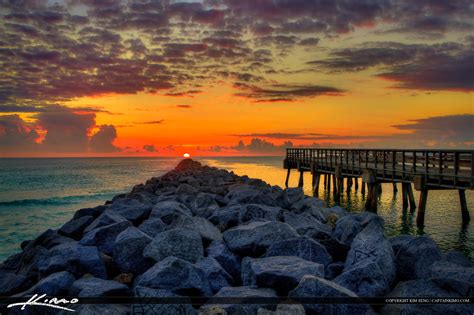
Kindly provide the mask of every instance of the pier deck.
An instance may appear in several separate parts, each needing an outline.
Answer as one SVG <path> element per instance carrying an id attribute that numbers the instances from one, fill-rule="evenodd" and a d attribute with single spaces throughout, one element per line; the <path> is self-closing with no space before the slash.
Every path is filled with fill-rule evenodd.
<path id="1" fill-rule="evenodd" d="M 362 178 L 362 194 L 368 186 L 368 195 L 366 201 L 366 208 L 376 210 L 377 202 L 376 197 L 380 184 L 390 182 L 394 184 L 394 191 L 396 191 L 396 183 L 402 183 L 403 203 L 404 208 L 408 207 L 408 200 L 412 211 L 416 208 L 413 195 L 412 182 L 416 190 L 421 191 L 417 220 L 418 225 L 423 225 L 428 190 L 455 189 L 459 191 L 463 221 L 466 222 L 470 220 L 465 197 L 465 189 L 474 189 L 474 170 L 473 165 L 474 151 L 470 150 L 410 150 L 388 149 L 339 149 L 319 148 L 315 149 L 303 148 L 287 148 L 284 168 L 288 170 L 286 184 L 287 186 L 291 169 L 297 169 L 300 173 L 299 187 L 303 185 L 303 172 L 309 172 L 313 173 L 313 187 L 316 195 L 321 176 L 324 176 L 325 187 L 330 190 L 331 177 L 333 179 L 334 193 L 335 199 L 339 199 L 344 186 L 344 179 L 346 179 L 348 191 L 352 186 L 352 179 Z M 358 181 L 354 180 L 354 185 L 357 190 Z"/>

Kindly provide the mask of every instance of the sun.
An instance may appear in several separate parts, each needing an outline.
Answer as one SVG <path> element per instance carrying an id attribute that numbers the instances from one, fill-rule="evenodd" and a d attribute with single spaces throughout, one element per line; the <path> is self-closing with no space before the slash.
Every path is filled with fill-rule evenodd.
<path id="1" fill-rule="evenodd" d="M 183 156 L 185 158 L 190 158 L 190 154 L 188 153 L 184 153 Z"/>

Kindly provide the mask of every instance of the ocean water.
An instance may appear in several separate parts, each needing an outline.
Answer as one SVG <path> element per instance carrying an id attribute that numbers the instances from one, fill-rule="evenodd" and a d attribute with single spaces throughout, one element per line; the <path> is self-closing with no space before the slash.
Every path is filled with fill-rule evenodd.
<path id="1" fill-rule="evenodd" d="M 32 239 L 48 228 L 57 228 L 72 217 L 73 213 L 78 209 L 102 204 L 117 194 L 129 191 L 135 185 L 141 183 L 154 176 L 158 176 L 172 169 L 179 162 L 180 158 L 53 158 L 23 159 L 0 159 L 0 261 L 20 250 L 20 245 L 23 240 Z M 462 225 L 459 201 L 457 191 L 430 191 L 425 219 L 425 228 L 419 229 L 416 225 L 416 213 L 403 212 L 401 205 L 401 187 L 395 196 L 391 184 L 383 184 L 377 212 L 385 219 L 386 236 L 392 236 L 406 233 L 415 235 L 428 234 L 438 243 L 443 250 L 455 249 L 463 252 L 474 261 L 474 192 L 466 191 L 467 200 L 473 221 L 466 226 Z M 194 158 L 205 164 L 233 171 L 238 174 L 262 179 L 273 185 L 283 186 L 286 174 L 282 167 L 282 157 L 200 157 Z M 350 195 L 344 193 L 340 204 L 353 212 L 363 211 L 364 200 L 360 193 L 353 190 Z M 335 204 L 331 194 L 326 193 L 320 186 L 320 198 L 325 198 L 329 205 Z M 305 177 L 304 192 L 311 196 L 311 179 L 309 173 Z M 296 186 L 298 178 L 297 172 L 293 172 L 290 178 L 290 186 Z M 419 194 L 415 192 L 416 202 Z"/>

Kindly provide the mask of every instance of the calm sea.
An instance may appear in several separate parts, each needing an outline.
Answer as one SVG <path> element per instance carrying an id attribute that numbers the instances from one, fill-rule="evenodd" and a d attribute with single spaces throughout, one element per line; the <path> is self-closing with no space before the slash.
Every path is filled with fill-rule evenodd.
<path id="1" fill-rule="evenodd" d="M 0 159 L 0 261 L 19 251 L 20 243 L 24 240 L 33 238 L 46 229 L 59 227 L 70 218 L 76 209 L 102 204 L 115 195 L 129 190 L 135 185 L 143 182 L 153 176 L 158 176 L 173 168 L 178 162 L 180 158 L 61 158 L 29 159 Z M 425 219 L 425 229 L 418 229 L 415 224 L 416 214 L 404 213 L 401 208 L 401 192 L 394 196 L 391 184 L 384 184 L 379 203 L 378 212 L 386 221 L 386 234 L 389 236 L 407 233 L 416 235 L 427 234 L 437 241 L 443 250 L 453 249 L 460 250 L 474 260 L 474 220 L 468 226 L 462 226 L 458 195 L 456 191 L 430 191 Z M 282 157 L 204 157 L 196 159 L 208 165 L 231 170 L 240 175 L 260 178 L 273 185 L 283 186 L 286 173 L 282 168 Z M 364 201 L 359 192 L 353 192 L 349 195 L 343 194 L 341 205 L 354 212 L 363 211 Z M 474 192 L 466 191 L 468 205 L 474 218 Z M 305 179 L 305 192 L 311 195 L 311 181 L 309 173 Z M 290 186 L 297 186 L 297 175 L 295 171 L 290 179 Z M 330 195 L 324 195 L 330 205 L 335 205 Z M 415 191 L 415 198 L 419 197 Z"/>

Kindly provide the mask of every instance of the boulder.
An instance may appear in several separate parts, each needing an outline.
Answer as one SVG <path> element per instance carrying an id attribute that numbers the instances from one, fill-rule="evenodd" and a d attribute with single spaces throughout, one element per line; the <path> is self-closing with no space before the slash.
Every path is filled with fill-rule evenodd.
<path id="1" fill-rule="evenodd" d="M 345 216 L 339 219 L 336 224 L 335 228 L 332 234 L 332 237 L 348 245 L 350 245 L 357 234 L 365 228 L 370 222 L 374 221 L 379 224 L 383 226 L 384 222 L 382 218 L 375 214 L 368 212 L 363 212 L 358 214 Z"/>
<path id="2" fill-rule="evenodd" d="M 231 206 L 227 206 L 217 210 L 209 217 L 209 221 L 215 225 L 220 231 L 224 231 L 236 226 L 239 224 L 240 211 L 244 209 L 243 205 L 235 205 Z"/>
<path id="3" fill-rule="evenodd" d="M 41 261 L 39 268 L 39 272 L 43 277 L 52 273 L 62 271 L 67 271 L 73 274 L 77 277 L 79 277 L 86 273 L 88 273 L 94 276 L 106 279 L 107 277 L 107 271 L 101 258 L 98 248 L 94 246 L 83 246 L 77 243 L 69 243 L 57 246 L 51 249 L 50 253 L 50 257 Z"/>
<path id="4" fill-rule="evenodd" d="M 428 278 L 446 279 L 445 280 L 446 283 L 451 280 L 462 281 L 469 283 L 474 284 L 474 271 L 474 267 L 464 267 L 457 264 L 446 261 L 439 260 L 439 261 L 434 262 L 429 268 Z M 474 285 L 472 285 L 472 290 L 474 294 Z"/>
<path id="5" fill-rule="evenodd" d="M 310 261 L 322 264 L 327 265 L 332 262 L 332 258 L 324 246 L 317 242 L 313 240 L 306 237 L 298 237 L 284 240 L 273 244 L 267 249 L 265 257 L 278 256 L 293 256 L 301 258 Z"/>
<path id="6" fill-rule="evenodd" d="M 207 280 L 204 276 L 202 271 L 192 264 L 182 259 L 174 257 L 167 257 L 154 265 L 143 274 L 137 277 L 135 283 L 135 287 L 138 286 L 150 287 L 150 288 L 167 290 L 177 294 L 188 296 L 194 296 L 198 295 L 209 296 L 213 293 Z"/>
<path id="7" fill-rule="evenodd" d="M 286 295 L 288 291 L 296 287 L 304 275 L 316 275 L 324 278 L 324 266 L 321 264 L 302 259 L 298 257 L 286 256 L 273 256 L 275 257 L 255 258 L 245 257 L 242 262 L 242 278 L 243 284 L 248 286 L 269 287 L 273 288 L 281 295 Z"/>
<path id="8" fill-rule="evenodd" d="M 194 230 L 199 233 L 202 239 L 207 242 L 218 241 L 222 240 L 222 234 L 219 229 L 218 229 L 210 222 L 204 218 L 200 217 L 182 217 L 175 222 L 172 226 L 172 228 L 185 228 L 189 229 Z"/>
<path id="9" fill-rule="evenodd" d="M 201 192 L 197 194 L 197 195 L 192 204 L 192 211 L 194 215 L 200 217 L 209 218 L 213 214 L 215 210 L 219 209 L 219 201 L 221 205 L 225 205 L 229 202 L 225 198 L 221 196 L 208 193 Z"/>
<path id="10" fill-rule="evenodd" d="M 273 243 L 298 236 L 297 232 L 286 223 L 271 221 L 257 221 L 238 226 L 228 230 L 223 233 L 224 239 L 227 245 L 231 251 L 238 253 L 244 256 L 259 256 Z"/>
<path id="11" fill-rule="evenodd" d="M 288 224 L 292 227 L 301 235 L 305 235 L 312 238 L 317 239 L 325 239 L 330 238 L 332 231 L 331 227 L 310 216 L 310 217 L 305 216 L 290 212 L 285 212 L 283 216 L 283 221 Z"/>
<path id="12" fill-rule="evenodd" d="M 164 223 L 161 219 L 155 218 L 150 218 L 146 220 L 141 224 L 140 224 L 138 228 L 143 232 L 151 237 L 155 237 L 158 234 L 164 231 L 168 228 L 168 225 Z"/>
<path id="13" fill-rule="evenodd" d="M 145 248 L 143 252 L 144 256 L 152 259 L 157 262 L 167 257 L 172 256 L 194 263 L 203 258 L 203 246 L 201 237 L 197 231 L 184 228 L 178 228 L 159 233 Z"/>
<path id="14" fill-rule="evenodd" d="M 37 294 L 46 294 L 50 296 L 61 296 L 66 295 L 69 289 L 75 280 L 75 277 L 70 273 L 66 271 L 62 271 L 60 272 L 54 273 L 42 279 L 36 284 L 29 289 L 16 295 L 21 297 L 30 296 Z"/>
<path id="15" fill-rule="evenodd" d="M 82 315 L 98 314 L 105 315 L 126 315 L 130 314 L 130 308 L 127 306 L 115 304 L 77 304 L 72 307 L 71 308 L 77 312 L 73 314 Z"/>
<path id="16" fill-rule="evenodd" d="M 292 212 L 297 213 L 302 213 L 304 212 L 313 215 L 321 221 L 325 221 L 325 218 L 320 211 L 321 209 L 325 207 L 325 202 L 322 200 L 316 198 L 308 197 L 307 196 L 290 205 L 289 208 Z"/>
<path id="17" fill-rule="evenodd" d="M 445 253 L 444 257 L 446 261 L 460 266 L 467 267 L 474 267 L 474 264 L 470 261 L 468 257 L 467 257 L 462 253 L 458 251 L 454 250 L 450 250 Z"/>
<path id="18" fill-rule="evenodd" d="M 155 314 L 178 315 L 197 315 L 196 310 L 192 307 L 191 303 L 187 304 L 178 304 L 166 303 L 162 304 L 145 303 L 141 304 L 136 304 L 132 305 L 131 314 Z M 186 298 L 166 290 L 154 289 L 146 287 L 139 286 L 135 288 L 135 296 L 141 298 L 160 298 L 164 299 L 168 298 L 172 299 L 177 298 L 183 300 Z"/>
<path id="19" fill-rule="evenodd" d="M 36 282 L 39 277 L 40 268 L 40 264 L 41 264 L 50 257 L 51 253 L 45 248 L 41 246 L 35 246 L 33 247 L 27 246 L 21 255 L 15 257 L 20 258 L 18 264 L 15 269 L 15 271 L 18 275 L 22 275 Z M 65 243 L 64 246 L 65 246 L 71 243 Z"/>
<path id="20" fill-rule="evenodd" d="M 333 259 L 333 261 L 344 262 L 345 262 L 348 253 L 350 249 L 350 246 L 335 239 L 331 238 L 329 239 L 323 239 L 317 240 L 320 244 L 324 246 Z"/>
<path id="21" fill-rule="evenodd" d="M 74 214 L 72 220 L 75 220 L 80 218 L 84 216 L 92 216 L 95 218 L 99 216 L 104 210 L 108 208 L 108 206 L 102 205 L 99 206 L 91 208 L 85 208 L 77 210 Z"/>
<path id="22" fill-rule="evenodd" d="M 189 195 L 195 195 L 199 193 L 199 189 L 197 189 L 197 188 L 185 183 L 183 183 L 178 186 L 175 193 L 178 195 L 184 194 Z"/>
<path id="23" fill-rule="evenodd" d="M 247 185 L 241 185 L 240 187 L 229 191 L 225 197 L 230 200 L 229 205 L 255 204 L 259 204 L 271 206 L 276 206 L 277 204 L 275 200 L 273 199 L 261 189 L 257 189 L 251 186 Z"/>
<path id="24" fill-rule="evenodd" d="M 305 315 L 306 313 L 304 308 L 303 305 L 297 304 L 278 304 L 276 310 L 274 311 L 262 308 L 258 308 L 257 315 Z"/>
<path id="25" fill-rule="evenodd" d="M 229 314 L 256 315 L 259 308 L 274 308 L 274 304 L 265 304 L 265 301 L 260 304 L 255 304 L 256 300 L 261 299 L 273 299 L 277 300 L 278 296 L 274 290 L 267 288 L 253 288 L 246 286 L 239 287 L 224 287 L 212 297 L 217 298 L 214 302 L 212 298 L 203 306 L 199 310 L 201 314 Z M 219 299 L 223 299 L 226 298 L 236 298 L 241 303 L 229 304 L 220 304 Z M 250 301 L 253 303 L 248 303 Z"/>
<path id="26" fill-rule="evenodd" d="M 173 223 L 175 221 L 179 218 L 184 216 L 185 217 L 192 217 L 192 212 L 183 204 L 176 201 L 163 201 L 154 205 L 152 209 L 150 214 L 150 218 L 156 218 L 161 219 L 164 223 L 169 224 Z"/>
<path id="27" fill-rule="evenodd" d="M 39 246 L 48 249 L 58 245 L 70 242 L 74 242 L 74 239 L 59 234 L 57 230 L 49 229 L 44 232 L 40 234 L 37 238 L 27 243 L 27 244 L 24 248 L 24 252 L 32 248 Z"/>
<path id="28" fill-rule="evenodd" d="M 151 203 L 143 203 L 136 199 L 127 198 L 116 202 L 113 202 L 110 206 L 110 210 L 120 215 L 126 219 L 136 224 L 140 223 L 149 216 L 151 209 Z"/>
<path id="29" fill-rule="evenodd" d="M 110 280 L 106 280 L 98 278 L 92 277 L 85 277 L 75 281 L 69 291 L 70 295 L 80 297 L 96 297 L 119 296 L 126 296 L 130 295 L 130 289 L 126 285 Z"/>
<path id="30" fill-rule="evenodd" d="M 338 219 L 350 214 L 347 210 L 339 206 L 334 206 L 336 207 L 328 207 L 330 208 L 323 207 L 317 210 L 324 216 L 325 220 L 323 221 L 327 221 L 329 217 L 333 217 L 338 218 Z"/>
<path id="31" fill-rule="evenodd" d="M 221 289 L 221 288 L 230 286 L 234 283 L 232 278 L 215 259 L 210 257 L 205 258 L 200 260 L 194 265 L 197 267 L 203 272 L 204 276 L 208 281 L 213 293 L 215 293 Z"/>
<path id="32" fill-rule="evenodd" d="M 239 257 L 230 251 L 226 245 L 223 241 L 213 241 L 206 249 L 206 253 L 207 257 L 214 258 L 222 267 L 226 272 L 232 276 L 234 280 L 240 280 L 241 272 L 241 261 Z"/>
<path id="33" fill-rule="evenodd" d="M 407 234 L 403 234 L 401 235 L 400 235 L 389 238 L 389 242 L 391 243 L 394 254 L 396 256 L 401 248 L 416 238 L 415 236 Z"/>
<path id="34" fill-rule="evenodd" d="M 394 256 L 391 243 L 385 239 L 383 227 L 377 222 L 373 221 L 368 225 L 355 237 L 353 241 L 345 263 L 343 274 L 337 277 L 334 281 L 346 287 L 360 296 L 382 296 L 388 292 L 395 280 L 396 274 L 396 267 L 394 261 Z M 364 275 L 372 275 L 372 279 L 367 279 L 363 277 L 355 279 L 353 274 Z M 373 269 L 373 264 L 379 266 Z M 377 272 L 381 272 L 378 276 Z M 372 270 L 365 270 L 369 268 Z"/>
<path id="35" fill-rule="evenodd" d="M 343 272 L 344 268 L 344 262 L 334 262 L 336 263 L 332 263 L 326 266 L 325 273 L 326 279 L 331 280 L 332 280 L 338 276 Z"/>
<path id="36" fill-rule="evenodd" d="M 260 220 L 264 220 L 277 221 L 281 219 L 283 209 L 279 207 L 275 207 L 258 204 L 248 204 L 243 207 L 239 213 L 239 224 L 251 221 Z"/>
<path id="37" fill-rule="evenodd" d="M 31 282 L 26 276 L 18 275 L 14 273 L 0 271 L 0 296 L 9 296 L 15 293 L 22 291 L 31 286 Z"/>
<path id="38" fill-rule="evenodd" d="M 113 260 L 118 269 L 123 273 L 132 273 L 136 275 L 142 273 L 153 265 L 153 261 L 143 256 L 143 250 L 153 239 L 135 227 L 130 227 L 118 234 L 113 247 Z"/>
<path id="39" fill-rule="evenodd" d="M 125 230 L 132 225 L 129 221 L 124 221 L 115 223 L 92 230 L 86 234 L 84 236 L 79 242 L 80 245 L 89 246 L 98 246 L 99 250 L 109 255 L 113 254 L 113 246 L 116 238 L 118 234 Z"/>
<path id="40" fill-rule="evenodd" d="M 357 298 L 357 295 L 353 292 L 333 282 L 314 275 L 306 275 L 301 280 L 296 288 L 289 292 L 289 297 L 298 298 L 312 298 L 316 297 L 323 298 Z M 365 304 L 343 304 L 329 303 L 327 304 L 304 304 L 304 308 L 308 313 L 319 314 L 364 314 L 371 313 L 371 310 L 369 306 Z"/>
<path id="41" fill-rule="evenodd" d="M 414 280 L 399 282 L 393 290 L 387 296 L 387 298 L 424 298 L 429 297 L 434 298 L 438 297 L 443 298 L 452 297 L 457 298 L 462 297 L 456 292 L 439 287 L 434 281 L 426 279 L 421 280 Z M 383 306 L 381 313 L 389 315 L 394 314 L 435 314 L 439 315 L 454 314 L 472 314 L 472 305 L 450 304 L 391 304 Z"/>
<path id="42" fill-rule="evenodd" d="M 296 187 L 298 188 L 287 188 L 283 190 L 281 203 L 282 207 L 290 209 L 293 204 L 295 204 L 301 200 L 303 200 L 305 196 L 304 195 L 303 189 L 300 187 Z"/>
<path id="43" fill-rule="evenodd" d="M 406 243 L 401 244 L 395 258 L 397 269 L 397 275 L 400 280 L 423 279 L 428 277 L 430 273 L 430 266 L 435 262 L 443 258 L 442 254 L 437 245 L 432 239 L 427 236 L 419 236 Z"/>
<path id="44" fill-rule="evenodd" d="M 106 210 L 99 216 L 88 226 L 83 230 L 84 234 L 85 234 L 93 230 L 119 222 L 126 222 L 127 220 L 122 216 L 109 210 Z"/>
<path id="45" fill-rule="evenodd" d="M 83 234 L 84 229 L 92 223 L 94 219 L 94 217 L 90 215 L 91 216 L 83 216 L 77 219 L 69 221 L 61 227 L 58 231 L 59 233 L 63 235 L 74 239 L 77 240 L 81 238 Z"/>

